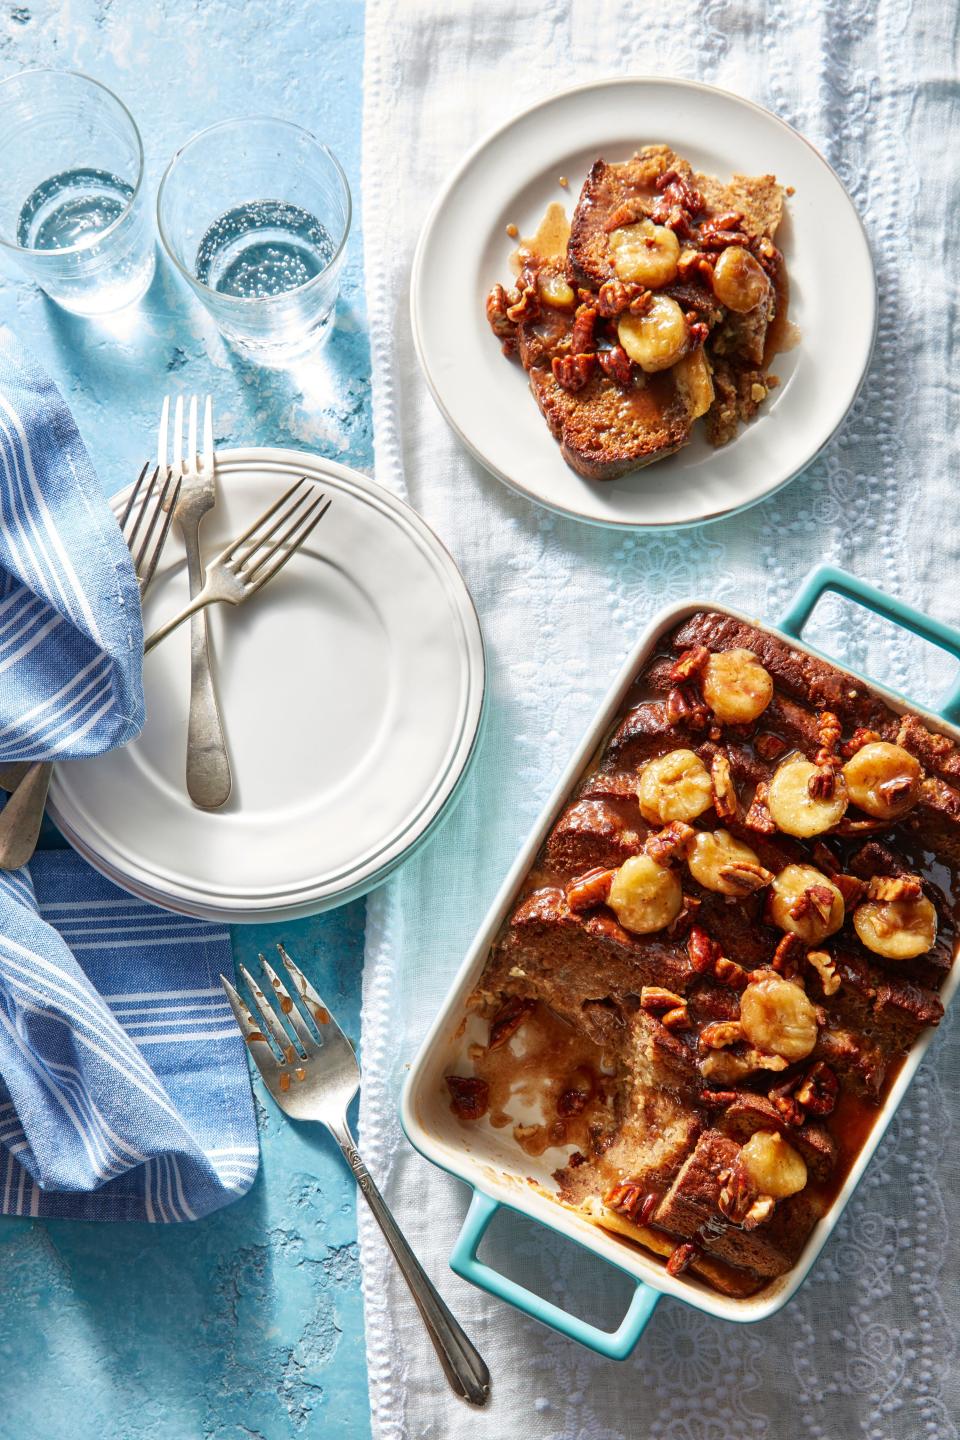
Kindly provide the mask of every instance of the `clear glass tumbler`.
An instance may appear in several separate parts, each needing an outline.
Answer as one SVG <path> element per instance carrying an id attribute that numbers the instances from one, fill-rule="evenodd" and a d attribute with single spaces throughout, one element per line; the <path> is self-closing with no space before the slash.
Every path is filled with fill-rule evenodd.
<path id="1" fill-rule="evenodd" d="M 334 154 L 305 129 L 280 119 L 258 117 L 220 122 L 196 135 L 175 154 L 161 182 L 157 205 L 159 234 L 167 253 L 216 321 L 223 334 L 240 353 L 261 364 L 281 366 L 300 358 L 329 336 L 351 217 L 351 195 L 346 177 Z"/>
<path id="2" fill-rule="evenodd" d="M 154 235 L 143 187 L 144 159 L 140 135 L 130 113 L 118 98 L 98 82 L 75 72 L 38 69 L 23 71 L 0 84 L 0 248 L 57 303 L 75 313 L 89 316 L 110 313 L 140 298 L 150 284 L 155 264 Z"/>

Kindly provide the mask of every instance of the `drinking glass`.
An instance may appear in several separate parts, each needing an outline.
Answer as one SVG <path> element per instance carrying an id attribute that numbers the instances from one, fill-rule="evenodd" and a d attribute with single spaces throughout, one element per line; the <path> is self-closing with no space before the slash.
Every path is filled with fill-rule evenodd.
<path id="1" fill-rule="evenodd" d="M 76 72 L 39 69 L 23 71 L 0 84 L 0 248 L 57 303 L 76 314 L 91 316 L 112 312 L 140 298 L 150 284 L 155 264 L 154 238 L 143 186 L 144 155 L 138 128 L 123 103 L 99 82 Z"/>
<path id="2" fill-rule="evenodd" d="M 226 338 L 239 352 L 261 364 L 283 366 L 305 355 L 329 336 L 351 217 L 351 197 L 346 177 L 334 154 L 305 129 L 284 120 L 260 117 L 222 121 L 196 135 L 175 154 L 161 182 L 157 205 L 159 233 L 167 253 L 213 317 Z"/>

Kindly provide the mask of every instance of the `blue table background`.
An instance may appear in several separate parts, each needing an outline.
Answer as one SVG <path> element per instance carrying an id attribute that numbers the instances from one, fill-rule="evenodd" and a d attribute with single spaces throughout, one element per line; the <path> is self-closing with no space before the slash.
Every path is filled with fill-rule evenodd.
<path id="1" fill-rule="evenodd" d="M 353 1182 L 324 1133 L 290 1127 L 257 1087 L 263 1165 L 247 1197 L 206 1221 L 178 1227 L 0 1220 L 0 1436 L 23 1440 L 281 1440 L 307 1435 L 365 1440 L 369 1427 Z M 107 493 L 128 484 L 152 450 L 161 400 L 166 392 L 213 394 L 217 443 L 302 446 L 364 469 L 372 461 L 368 351 L 362 302 L 359 183 L 363 16 L 361 0 L 325 0 L 282 7 L 260 0 L 233 7 L 227 0 L 25 0 L 0 9 L 0 77 L 36 65 L 85 71 L 115 90 L 131 109 L 142 133 L 152 194 L 173 151 L 197 129 L 225 117 L 269 112 L 301 123 L 330 144 L 345 165 L 356 205 L 335 335 L 322 356 L 288 376 L 261 371 L 233 360 L 206 316 L 163 259 L 142 305 L 102 322 L 81 321 L 60 311 L 12 272 L 0 276 L 0 317 L 40 358 L 67 398 Z M 302 959 L 350 1035 L 358 1037 L 364 910 L 362 901 L 333 913 L 279 928 L 235 928 L 234 953 L 246 959 L 280 936 Z"/>

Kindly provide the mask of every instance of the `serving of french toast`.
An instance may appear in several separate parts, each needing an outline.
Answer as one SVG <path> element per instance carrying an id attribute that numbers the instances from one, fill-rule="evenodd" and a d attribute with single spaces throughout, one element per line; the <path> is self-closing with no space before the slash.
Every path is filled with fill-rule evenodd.
<path id="1" fill-rule="evenodd" d="M 638 675 L 608 739 L 560 810 L 495 942 L 468 1005 L 488 1026 L 463 1067 L 445 1077 L 451 1108 L 461 1122 L 504 1128 L 527 1154 L 554 1156 L 560 1201 L 660 1256 L 674 1276 L 688 1269 L 725 1295 L 747 1297 L 791 1269 L 854 1165 L 911 1045 L 944 1014 L 940 992 L 953 962 L 960 888 L 960 750 L 953 740 L 900 711 L 840 669 L 732 616 L 703 611 L 673 628 Z"/>
<path id="2" fill-rule="evenodd" d="M 710 443 L 722 446 L 753 417 L 776 382 L 768 367 L 785 331 L 788 288 L 783 256 L 773 241 L 783 216 L 784 190 L 773 176 L 734 176 L 728 183 L 700 173 L 664 143 L 642 147 L 629 161 L 610 163 L 598 158 L 585 181 L 568 228 L 551 225 L 549 244 L 536 237 L 520 243 L 515 256 L 516 276 L 513 286 L 494 285 L 486 299 L 487 318 L 506 355 L 518 359 L 528 376 L 532 392 L 567 462 L 580 474 L 595 481 L 612 480 L 674 453 L 689 441 L 696 421 L 703 416 Z"/>

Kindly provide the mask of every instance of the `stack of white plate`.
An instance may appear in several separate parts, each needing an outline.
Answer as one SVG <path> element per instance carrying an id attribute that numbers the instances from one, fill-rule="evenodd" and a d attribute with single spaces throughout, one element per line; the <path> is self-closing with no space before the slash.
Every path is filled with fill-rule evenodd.
<path id="1" fill-rule="evenodd" d="M 217 453 L 218 504 L 203 523 L 204 552 L 214 554 L 300 476 L 310 477 L 334 502 L 302 550 L 266 590 L 242 607 L 215 606 L 208 611 L 218 688 L 234 778 L 233 794 L 224 809 L 207 813 L 190 804 L 184 777 L 189 693 L 189 626 L 185 626 L 145 659 L 147 723 L 138 741 L 99 759 L 57 766 L 49 800 L 53 818 L 70 841 L 98 869 L 129 891 L 176 911 L 233 922 L 278 920 L 320 911 L 363 893 L 379 882 L 423 841 L 453 800 L 475 749 L 484 701 L 484 655 L 478 619 L 462 577 L 438 539 L 411 509 L 363 475 L 332 462 L 292 450 L 246 449 Z M 168 542 L 145 607 L 147 629 L 185 602 L 188 592 L 183 550 L 175 534 Z"/>

